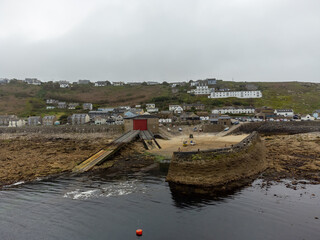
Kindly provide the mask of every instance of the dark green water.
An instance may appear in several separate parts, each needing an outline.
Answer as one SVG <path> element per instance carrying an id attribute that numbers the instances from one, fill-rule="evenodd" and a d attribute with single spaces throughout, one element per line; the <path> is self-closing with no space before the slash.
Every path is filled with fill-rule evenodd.
<path id="1" fill-rule="evenodd" d="M 165 173 L 157 171 L 140 175 L 124 176 L 110 179 L 100 175 L 67 176 L 9 187 L 0 192 L 0 239 L 4 240 L 11 239 L 78 239 L 137 239 L 134 232 L 138 228 L 142 228 L 145 234 L 139 239 L 213 239 L 238 239 L 242 240 L 255 239 L 289 239 L 320 239 L 320 220 L 314 217 L 320 217 L 320 185 L 300 185 L 297 190 L 287 189 L 283 182 L 266 189 L 261 189 L 259 180 L 255 181 L 252 186 L 243 189 L 231 195 L 212 198 L 208 197 L 181 197 L 172 192 L 169 186 L 165 181 Z"/>

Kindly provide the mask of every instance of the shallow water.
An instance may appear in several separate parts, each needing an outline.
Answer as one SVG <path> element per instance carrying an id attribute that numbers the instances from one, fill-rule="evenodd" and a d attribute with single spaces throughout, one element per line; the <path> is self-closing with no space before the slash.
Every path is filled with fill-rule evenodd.
<path id="1" fill-rule="evenodd" d="M 137 239 L 134 232 L 138 228 L 143 228 L 144 234 L 140 239 L 271 239 L 320 239 L 320 220 L 314 217 L 320 218 L 320 185 L 300 185 L 297 190 L 287 189 L 284 183 L 261 189 L 259 180 L 255 181 L 252 187 L 245 188 L 231 195 L 216 197 L 182 197 L 173 192 L 165 181 L 165 172 L 154 171 L 145 174 L 108 178 L 102 175 L 61 176 L 55 179 L 39 181 L 8 187 L 0 192 L 0 239 L 131 239 Z"/>

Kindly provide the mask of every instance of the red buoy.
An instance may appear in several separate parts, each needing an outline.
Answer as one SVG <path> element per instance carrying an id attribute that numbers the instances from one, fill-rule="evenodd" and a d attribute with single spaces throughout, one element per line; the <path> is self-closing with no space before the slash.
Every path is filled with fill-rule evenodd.
<path id="1" fill-rule="evenodd" d="M 143 229 L 137 229 L 136 232 L 137 237 L 138 236 L 142 236 L 143 231 L 141 230 Z"/>

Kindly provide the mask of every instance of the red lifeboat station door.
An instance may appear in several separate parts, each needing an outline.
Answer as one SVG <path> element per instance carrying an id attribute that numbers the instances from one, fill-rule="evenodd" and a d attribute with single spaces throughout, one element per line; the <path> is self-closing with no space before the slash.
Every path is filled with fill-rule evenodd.
<path id="1" fill-rule="evenodd" d="M 147 130 L 147 119 L 134 119 L 133 122 L 133 130 Z"/>

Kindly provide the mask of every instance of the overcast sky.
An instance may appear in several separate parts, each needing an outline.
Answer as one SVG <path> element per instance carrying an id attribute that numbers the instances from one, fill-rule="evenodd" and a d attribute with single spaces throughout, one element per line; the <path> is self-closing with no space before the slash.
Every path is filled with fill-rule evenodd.
<path id="1" fill-rule="evenodd" d="M 75 81 L 79 79 L 122 81 L 180 81 L 213 77 L 226 80 L 245 81 L 269 81 L 292 80 L 320 82 L 320 0 L 314 0 L 0 0 L 0 77 L 17 78 L 36 77 L 44 81 L 57 80 Z"/>

